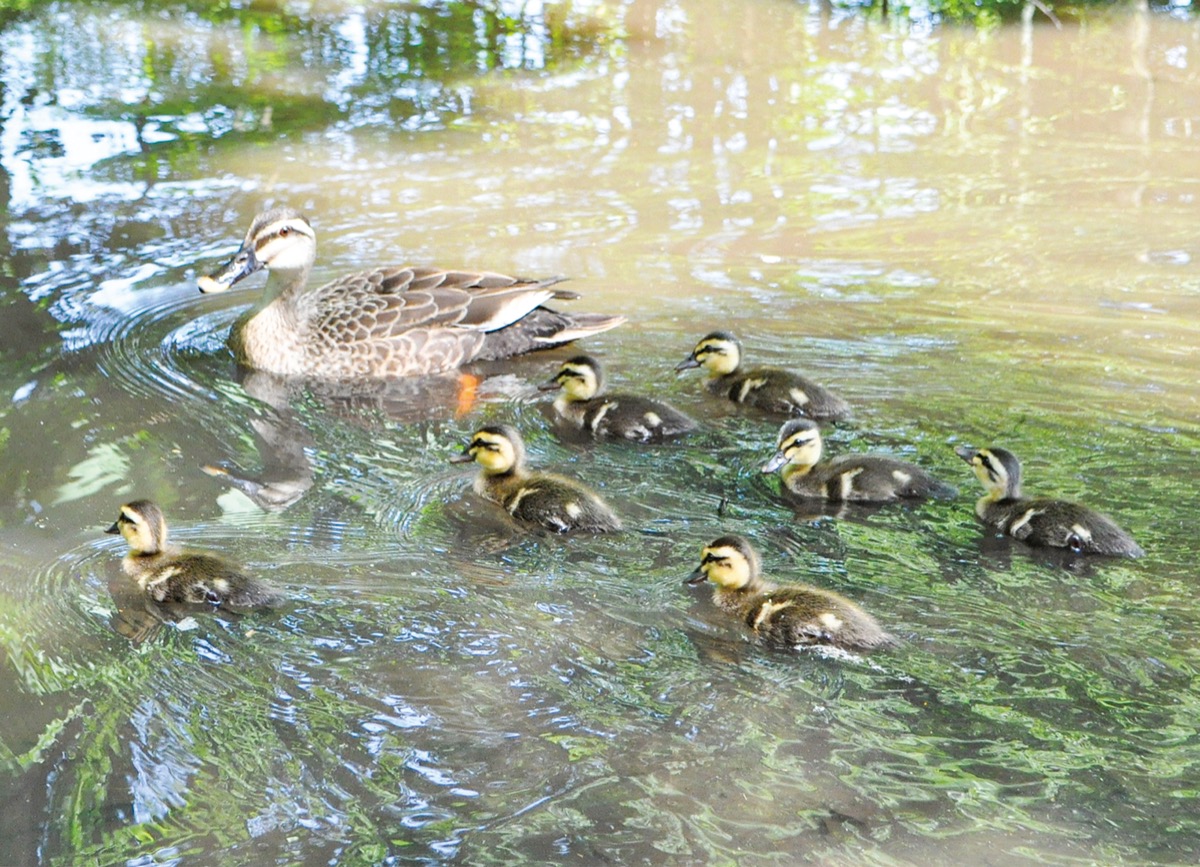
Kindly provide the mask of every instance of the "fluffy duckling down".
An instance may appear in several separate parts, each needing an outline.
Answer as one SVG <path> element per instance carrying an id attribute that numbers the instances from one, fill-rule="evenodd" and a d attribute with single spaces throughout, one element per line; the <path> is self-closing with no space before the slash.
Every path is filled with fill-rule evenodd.
<path id="1" fill-rule="evenodd" d="M 562 390 L 553 403 L 559 418 L 599 439 L 617 439 L 643 443 L 656 443 L 694 431 L 696 424 L 692 419 L 665 402 L 625 393 L 606 394 L 604 370 L 597 360 L 587 355 L 579 355 L 564 362 L 554 377 L 539 387 L 544 391 Z"/>
<path id="2" fill-rule="evenodd" d="M 206 603 L 214 606 L 248 609 L 278 605 L 283 599 L 283 594 L 268 583 L 252 577 L 210 554 L 183 551 L 168 544 L 166 520 L 161 509 L 150 500 L 136 500 L 122 506 L 117 519 L 105 532 L 121 535 L 132 549 L 122 560 L 124 570 L 150 598 L 157 602 Z"/>
<path id="3" fill-rule="evenodd" d="M 709 580 L 714 586 L 712 598 L 715 606 L 742 621 L 762 644 L 786 648 L 822 644 L 854 650 L 868 650 L 891 645 L 895 640 L 880 627 L 874 618 L 853 602 L 834 592 L 804 584 L 778 585 L 763 578 L 758 554 L 745 538 L 733 534 L 716 539 L 702 549 L 700 566 L 686 579 L 692 586 Z"/>
<path id="4" fill-rule="evenodd" d="M 955 488 L 939 481 L 921 468 L 911 463 L 880 455 L 844 455 L 821 464 L 823 445 L 820 429 L 812 420 L 796 419 L 785 423 L 779 433 L 776 452 L 761 468 L 763 474 L 779 471 L 784 491 L 791 496 L 801 498 L 879 503 L 905 498 L 952 497 L 957 493 Z"/>
<path id="5" fill-rule="evenodd" d="M 1079 553 L 1139 558 L 1145 553 L 1134 539 L 1111 518 L 1078 503 L 1053 498 L 1024 498 L 1021 494 L 1021 464 L 1013 452 L 997 447 L 976 449 L 964 446 L 956 448 L 956 453 L 970 465 L 987 493 L 976 502 L 976 515 L 984 525 L 1032 546 L 1066 548 Z"/>
<path id="6" fill-rule="evenodd" d="M 759 367 L 748 370 L 742 368 L 743 353 L 740 341 L 729 332 L 717 331 L 707 335 L 699 341 L 689 356 L 674 369 L 678 372 L 702 366 L 710 374 L 705 384 L 711 393 L 776 414 L 805 417 L 820 420 L 840 420 L 849 416 L 850 408 L 845 400 L 814 382 L 790 371 L 769 367 Z"/>
<path id="7" fill-rule="evenodd" d="M 483 427 L 476 431 L 459 455 L 451 458 L 452 462 L 475 462 L 481 468 L 474 485 L 477 494 L 500 505 L 516 520 L 558 533 L 577 531 L 592 532 L 610 532 L 622 529 L 620 519 L 599 496 L 581 483 L 558 475 L 528 470 L 524 442 L 515 428 L 502 424 Z"/>

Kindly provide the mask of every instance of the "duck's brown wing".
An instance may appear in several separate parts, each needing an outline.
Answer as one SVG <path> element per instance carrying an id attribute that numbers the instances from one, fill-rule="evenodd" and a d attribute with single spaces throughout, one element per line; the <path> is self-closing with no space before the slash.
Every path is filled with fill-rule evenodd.
<path id="1" fill-rule="evenodd" d="M 576 294 L 552 288 L 560 279 L 526 280 L 490 272 L 449 271 L 430 267 L 396 267 L 360 272 L 339 279 L 299 299 L 310 325 L 310 340 L 328 352 L 338 347 L 356 357 L 356 366 L 383 375 L 432 373 L 451 369 L 477 357 L 489 333 L 504 330 L 523 320 L 551 298 L 574 298 Z M 521 352 L 538 347 L 532 339 Z"/>

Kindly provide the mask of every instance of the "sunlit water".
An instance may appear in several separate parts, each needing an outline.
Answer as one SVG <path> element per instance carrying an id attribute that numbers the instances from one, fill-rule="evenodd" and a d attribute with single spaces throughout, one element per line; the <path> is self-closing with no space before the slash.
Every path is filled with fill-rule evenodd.
<path id="1" fill-rule="evenodd" d="M 0 413 L 0 538 L 7 556 L 0 568 L 0 862 L 9 863 L 743 863 L 1195 862 L 1200 857 L 1196 561 L 1197 471 L 1197 23 L 1160 14 L 1115 14 L 1078 25 L 957 31 L 826 15 L 801 4 L 635 3 L 532 10 L 507 32 L 488 16 L 341 4 L 308 19 L 247 10 L 223 19 L 58 3 L 0 29 L 1 365 L 12 396 Z M 222 342 L 250 295 L 200 297 L 193 279 L 233 251 L 257 209 L 273 202 L 303 207 L 320 233 L 318 281 L 368 263 L 409 261 L 571 277 L 580 308 L 629 314 L 630 324 L 589 342 L 619 387 L 656 392 L 706 423 L 686 444 L 643 449 L 558 438 L 536 388 L 573 349 L 499 364 L 471 412 L 459 416 L 453 379 L 335 395 L 237 371 Z M 918 461 L 961 488 L 957 500 L 821 516 L 784 504 L 758 467 L 773 447 L 778 421 L 710 401 L 697 376 L 671 373 L 699 337 L 717 326 L 737 330 L 753 360 L 795 366 L 851 399 L 856 416 L 826 433 L 831 453 L 875 449 Z M 727 531 L 754 537 L 772 576 L 829 586 L 863 603 L 902 643 L 868 658 L 759 650 L 683 581 L 704 543 Z M 951 447 L 1003 443 L 1025 458 L 1028 490 L 1079 498 L 1118 516 L 1150 553 L 1143 562 L 1066 562 L 983 537 L 971 514 L 978 487 Z M 134 496 L 161 502 L 179 542 L 224 554 L 287 590 L 282 610 L 245 616 L 148 609 L 120 571 L 121 543 L 101 532 Z M 521 532 L 469 492 L 471 473 L 446 461 L 482 420 L 520 426 L 535 462 L 590 481 L 625 518 L 626 533 L 564 540 Z M 241 485 L 199 470 L 223 466 Z"/>

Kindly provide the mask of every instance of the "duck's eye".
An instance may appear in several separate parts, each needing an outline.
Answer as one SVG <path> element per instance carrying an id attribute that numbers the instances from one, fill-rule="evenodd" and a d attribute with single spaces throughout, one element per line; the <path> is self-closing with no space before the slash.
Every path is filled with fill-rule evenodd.
<path id="1" fill-rule="evenodd" d="M 291 231 L 289 227 L 285 226 L 280 229 L 279 233 L 280 237 L 287 237 Z"/>

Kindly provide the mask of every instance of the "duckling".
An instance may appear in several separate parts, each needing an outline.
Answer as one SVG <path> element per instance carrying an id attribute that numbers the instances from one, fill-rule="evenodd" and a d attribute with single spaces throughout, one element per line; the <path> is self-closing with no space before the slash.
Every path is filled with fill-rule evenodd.
<path id="1" fill-rule="evenodd" d="M 655 443 L 693 431 L 697 425 L 692 419 L 666 403 L 628 394 L 604 394 L 605 378 L 600 362 L 589 356 L 579 355 L 564 362 L 555 377 L 539 387 L 545 391 L 563 389 L 554 402 L 554 408 L 561 418 L 580 429 L 588 431 L 596 438 L 623 439 L 644 443 Z"/>
<path id="2" fill-rule="evenodd" d="M 484 427 L 475 432 L 461 454 L 450 458 L 455 463 L 474 461 L 482 468 L 474 487 L 478 494 L 499 504 L 515 519 L 559 533 L 574 531 L 605 532 L 621 530 L 621 521 L 599 496 L 578 482 L 553 474 L 529 471 L 526 466 L 526 452 L 522 438 L 515 428 L 504 424 Z"/>
<path id="3" fill-rule="evenodd" d="M 920 467 L 904 461 L 880 455 L 844 455 L 820 465 L 823 447 L 820 431 L 816 423 L 807 419 L 794 419 L 785 423 L 780 430 L 776 454 L 761 467 L 763 474 L 779 470 L 784 491 L 794 497 L 823 499 L 835 501 L 890 502 L 902 498 L 947 497 L 956 495 L 956 489 L 935 479 Z"/>
<path id="4" fill-rule="evenodd" d="M 741 369 L 742 349 L 740 341 L 730 332 L 715 331 L 702 338 L 688 357 L 675 368 L 676 372 L 703 366 L 710 374 L 705 384 L 711 393 L 773 413 L 823 420 L 837 420 L 846 418 L 851 410 L 845 400 L 817 384 L 792 372 L 770 367 L 760 367 L 745 371 Z"/>
<path id="5" fill-rule="evenodd" d="M 856 604 L 834 592 L 804 584 L 780 586 L 763 579 L 758 554 L 745 538 L 734 535 L 721 536 L 703 548 L 700 566 L 685 580 L 687 584 L 696 585 L 708 580 L 714 584 L 713 601 L 718 608 L 739 618 L 752 630 L 758 640 L 768 645 L 789 648 L 805 645 L 823 644 L 858 650 L 868 650 L 893 644 L 893 637 L 881 629 L 876 620 Z"/>
<path id="6" fill-rule="evenodd" d="M 294 209 L 279 207 L 256 216 L 239 251 L 228 264 L 197 282 L 202 293 L 222 292 L 263 267 L 269 272 L 262 301 L 232 327 L 229 343 L 240 364 L 283 375 L 335 380 L 388 378 L 446 372 L 472 361 L 496 360 L 564 343 L 616 327 L 626 317 L 586 313 L 569 316 L 540 306 L 551 299 L 577 299 L 577 294 L 552 288 L 561 278 L 530 280 L 486 272 L 465 272 L 418 266 L 383 267 L 350 274 L 316 289 L 306 286 L 316 255 L 316 234 L 307 219 Z"/>
<path id="7" fill-rule="evenodd" d="M 245 609 L 274 606 L 282 601 L 282 594 L 266 582 L 248 576 L 216 557 L 205 553 L 181 551 L 167 544 L 167 525 L 161 509 L 150 500 L 136 500 L 122 506 L 117 521 L 105 532 L 122 535 L 132 550 L 122 560 L 124 570 L 150 598 L 157 602 L 208 603 L 215 606 Z"/>
<path id="8" fill-rule="evenodd" d="M 1033 546 L 1068 548 L 1077 553 L 1089 553 L 1138 558 L 1145 554 L 1131 536 L 1109 517 L 1077 503 L 1049 498 L 1021 498 L 1021 465 L 1015 454 L 998 447 L 977 449 L 961 446 L 954 451 L 970 465 L 987 492 L 976 504 L 976 515 L 983 524 Z"/>

